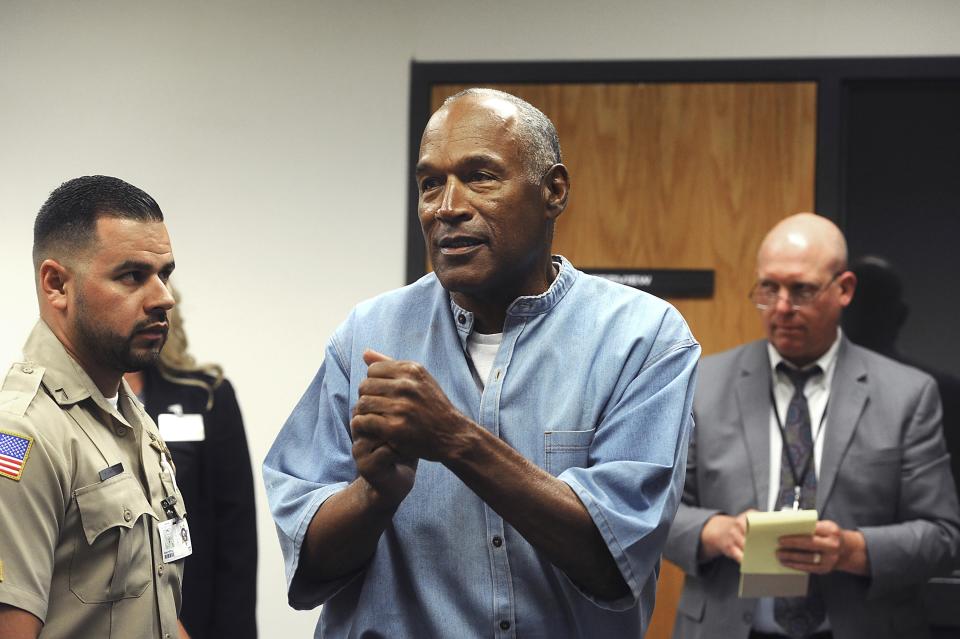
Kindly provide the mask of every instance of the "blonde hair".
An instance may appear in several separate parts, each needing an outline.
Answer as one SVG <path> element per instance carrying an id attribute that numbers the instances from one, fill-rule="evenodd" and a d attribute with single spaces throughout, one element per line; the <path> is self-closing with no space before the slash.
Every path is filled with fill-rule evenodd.
<path id="1" fill-rule="evenodd" d="M 179 310 L 181 297 L 178 292 L 172 285 L 168 285 L 177 305 L 168 313 L 169 329 L 167 339 L 156 364 L 156 370 L 165 379 L 176 384 L 201 388 L 207 392 L 208 396 L 206 410 L 210 410 L 214 403 L 214 391 L 223 382 L 224 376 L 221 366 L 210 363 L 199 363 L 188 351 L 188 341 L 184 328 L 184 322 Z"/>

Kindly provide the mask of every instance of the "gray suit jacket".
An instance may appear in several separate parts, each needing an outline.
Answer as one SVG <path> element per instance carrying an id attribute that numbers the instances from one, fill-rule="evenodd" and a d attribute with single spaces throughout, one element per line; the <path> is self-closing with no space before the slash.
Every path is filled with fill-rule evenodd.
<path id="1" fill-rule="evenodd" d="M 949 572 L 960 556 L 960 512 L 942 432 L 940 402 L 935 381 L 924 373 L 842 340 L 831 388 L 817 494 L 819 518 L 833 520 L 846 529 L 859 529 L 865 536 L 871 568 L 870 578 L 837 572 L 819 578 L 835 638 L 926 637 L 927 631 L 919 587 L 932 575 Z M 675 626 L 674 638 L 744 639 L 749 633 L 756 600 L 737 598 L 739 565 L 725 556 L 701 565 L 697 560 L 700 532 L 707 519 L 718 512 L 734 515 L 750 508 L 766 510 L 769 479 L 770 366 L 765 341 L 757 341 L 702 360 L 694 404 L 695 428 L 691 439 L 683 501 L 670 532 L 664 555 L 685 570 L 686 576 Z"/>

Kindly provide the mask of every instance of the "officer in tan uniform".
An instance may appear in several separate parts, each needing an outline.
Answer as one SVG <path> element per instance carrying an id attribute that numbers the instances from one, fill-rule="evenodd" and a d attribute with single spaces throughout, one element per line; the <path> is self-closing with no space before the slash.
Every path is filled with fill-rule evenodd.
<path id="1" fill-rule="evenodd" d="M 41 318 L 25 343 L 24 360 L 11 366 L 0 391 L 0 635 L 3 639 L 38 638 L 176 638 L 181 631 L 178 622 L 182 558 L 190 553 L 189 529 L 167 449 L 153 423 L 122 379 L 123 373 L 145 367 L 156 359 L 166 339 L 167 313 L 175 303 L 166 284 L 175 264 L 161 210 L 151 196 L 117 178 L 94 176 L 70 180 L 54 191 L 41 209 L 35 223 L 33 253 Z"/>

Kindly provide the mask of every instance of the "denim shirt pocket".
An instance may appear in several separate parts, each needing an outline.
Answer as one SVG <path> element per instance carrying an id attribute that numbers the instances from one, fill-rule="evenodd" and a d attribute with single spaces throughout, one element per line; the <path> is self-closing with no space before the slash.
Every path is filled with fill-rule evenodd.
<path id="1" fill-rule="evenodd" d="M 586 467 L 590 448 L 594 434 L 593 430 L 583 431 L 544 431 L 545 468 L 551 475 L 557 476 L 565 470 L 572 467 Z"/>

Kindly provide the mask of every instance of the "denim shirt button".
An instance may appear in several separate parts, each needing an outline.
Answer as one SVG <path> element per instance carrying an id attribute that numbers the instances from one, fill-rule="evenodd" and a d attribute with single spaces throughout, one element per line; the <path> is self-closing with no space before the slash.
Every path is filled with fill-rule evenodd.
<path id="1" fill-rule="evenodd" d="M 458 323 L 462 325 L 466 323 L 466 318 L 464 314 L 460 313 L 458 316 Z"/>
<path id="2" fill-rule="evenodd" d="M 502 538 L 498 535 L 497 535 L 492 538 L 492 542 L 493 546 L 498 548 L 502 546 L 503 542 Z"/>
<path id="3" fill-rule="evenodd" d="M 505 620 L 502 620 L 499 625 L 502 630 L 509 630 L 510 626 L 511 625 L 509 621 Z"/>

